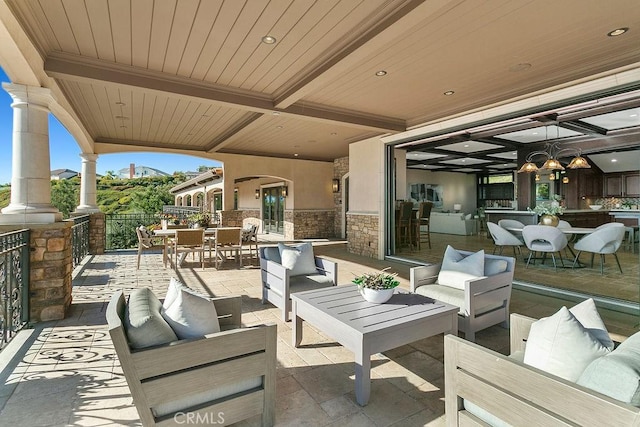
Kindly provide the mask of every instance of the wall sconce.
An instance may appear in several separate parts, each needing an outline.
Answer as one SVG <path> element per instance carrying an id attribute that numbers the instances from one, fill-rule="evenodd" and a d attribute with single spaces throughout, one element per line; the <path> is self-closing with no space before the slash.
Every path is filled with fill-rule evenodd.
<path id="1" fill-rule="evenodd" d="M 255 192 L 255 198 L 258 199 L 260 198 L 260 189 L 256 189 Z"/>
<path id="2" fill-rule="evenodd" d="M 541 177 L 540 179 L 540 175 L 536 174 L 535 177 L 535 181 L 540 181 Z"/>
<path id="3" fill-rule="evenodd" d="M 564 184 L 568 184 L 569 182 L 569 177 L 566 177 L 566 176 L 562 178 L 562 183 Z"/>
<path id="4" fill-rule="evenodd" d="M 332 192 L 334 193 L 338 193 L 340 190 L 340 180 L 338 179 L 333 179 L 332 182 Z"/>
<path id="5" fill-rule="evenodd" d="M 283 197 L 287 197 L 288 195 L 288 188 L 287 186 L 283 186 L 281 189 L 281 196 Z"/>
<path id="6" fill-rule="evenodd" d="M 556 173 L 551 173 L 549 176 L 549 180 L 552 181 L 554 181 L 556 179 L 555 174 Z"/>

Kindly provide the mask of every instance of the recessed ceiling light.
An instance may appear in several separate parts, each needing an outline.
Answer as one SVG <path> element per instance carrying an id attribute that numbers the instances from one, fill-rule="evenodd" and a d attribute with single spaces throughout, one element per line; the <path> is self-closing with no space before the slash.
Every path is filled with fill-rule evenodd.
<path id="1" fill-rule="evenodd" d="M 270 35 L 265 35 L 267 36 L 263 36 L 262 39 L 261 39 L 264 44 L 275 44 L 277 40 L 276 39 L 276 38 Z"/>
<path id="2" fill-rule="evenodd" d="M 282 129 L 284 127 L 280 125 L 279 125 L 275 127 L 278 129 Z"/>
<path id="3" fill-rule="evenodd" d="M 129 117 L 124 116 L 120 115 L 114 116 L 116 119 L 123 120 L 129 120 Z"/>
<path id="4" fill-rule="evenodd" d="M 126 105 L 125 103 L 121 101 L 117 101 L 116 103 L 115 101 L 115 105 L 125 106 Z"/>
<path id="5" fill-rule="evenodd" d="M 275 111 L 271 113 L 273 114 L 271 115 L 275 116 L 279 116 L 280 114 L 280 112 Z"/>
<path id="6" fill-rule="evenodd" d="M 618 36 L 623 34 L 627 32 L 630 29 L 627 27 L 623 27 L 613 30 L 608 33 L 607 32 L 607 36 L 612 37 Z"/>
<path id="7" fill-rule="evenodd" d="M 615 162 L 613 163 L 617 162 L 617 159 L 613 158 L 612 157 L 611 162 Z"/>
<path id="8" fill-rule="evenodd" d="M 376 71 L 375 75 L 378 76 L 383 76 L 387 75 L 387 71 L 383 70 L 378 70 L 380 71 Z"/>
<path id="9" fill-rule="evenodd" d="M 638 115 L 634 113 L 635 114 L 630 114 L 629 118 L 630 117 L 637 117 Z"/>
<path id="10" fill-rule="evenodd" d="M 464 144 L 464 148 L 468 148 L 469 146 L 469 144 Z"/>
<path id="11" fill-rule="evenodd" d="M 294 157 L 298 157 L 298 153 L 294 153 Z"/>
<path id="12" fill-rule="evenodd" d="M 332 132 L 331 134 L 332 136 L 336 136 L 338 134 L 336 132 Z"/>
<path id="13" fill-rule="evenodd" d="M 445 97 L 446 96 L 450 96 L 454 94 L 455 92 L 451 90 L 444 92 Z"/>
<path id="14" fill-rule="evenodd" d="M 513 72 L 517 72 L 526 70 L 532 67 L 532 64 L 528 63 L 520 63 L 514 65 L 509 68 L 509 71 Z"/>

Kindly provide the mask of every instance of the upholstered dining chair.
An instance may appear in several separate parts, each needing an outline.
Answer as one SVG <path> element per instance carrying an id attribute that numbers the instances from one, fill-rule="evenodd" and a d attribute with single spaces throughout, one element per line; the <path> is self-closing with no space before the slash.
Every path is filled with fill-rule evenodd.
<path id="1" fill-rule="evenodd" d="M 502 255 L 503 250 L 505 246 L 511 246 L 513 249 L 514 255 L 517 259 L 516 252 L 516 247 L 520 255 L 522 255 L 520 247 L 524 245 L 524 242 L 515 235 L 503 228 L 497 224 L 492 222 L 487 222 L 487 226 L 490 234 L 494 241 L 495 246 L 493 251 L 494 255 L 496 251 L 499 247 L 499 255 Z"/>
<path id="2" fill-rule="evenodd" d="M 528 268 L 532 255 L 535 257 L 537 252 L 550 253 L 552 258 L 555 270 L 557 268 L 556 260 L 554 254 L 558 252 L 563 268 L 564 264 L 561 251 L 567 247 L 567 238 L 563 232 L 556 227 L 543 225 L 528 225 L 523 228 L 522 234 L 524 242 L 530 252 L 527 261 L 526 268 Z"/>
<path id="3" fill-rule="evenodd" d="M 596 228 L 594 232 L 587 235 L 575 243 L 573 247 L 577 252 L 573 264 L 574 269 L 579 260 L 581 252 L 591 252 L 591 260 L 590 267 L 593 268 L 593 262 L 595 254 L 600 254 L 600 268 L 601 274 L 604 274 L 604 270 L 605 254 L 613 254 L 621 274 L 622 271 L 620 263 L 616 253 L 622 244 L 626 230 L 625 225 L 621 223 L 607 223 Z"/>

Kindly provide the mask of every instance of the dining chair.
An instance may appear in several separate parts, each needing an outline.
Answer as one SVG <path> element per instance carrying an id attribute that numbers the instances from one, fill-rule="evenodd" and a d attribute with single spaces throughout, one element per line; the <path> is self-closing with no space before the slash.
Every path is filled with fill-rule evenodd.
<path id="1" fill-rule="evenodd" d="M 250 258 L 252 255 L 252 248 L 255 248 L 256 259 L 259 259 L 257 234 L 258 225 L 252 224 L 247 228 L 243 228 L 242 233 L 242 241 L 243 245 L 247 244 L 249 248 L 249 252 Z"/>
<path id="2" fill-rule="evenodd" d="M 573 264 L 574 269 L 579 260 L 581 252 L 591 252 L 591 260 L 590 267 L 593 268 L 593 262 L 595 254 L 600 254 L 600 268 L 601 274 L 604 274 L 604 270 L 605 254 L 613 254 L 621 274 L 622 272 L 621 266 L 616 252 L 621 246 L 626 232 L 625 225 L 621 223 L 608 223 L 596 228 L 595 231 L 587 235 L 574 244 L 574 248 L 577 252 Z"/>
<path id="3" fill-rule="evenodd" d="M 136 233 L 138 241 L 137 262 L 137 269 L 141 268 L 140 267 L 141 254 L 144 252 L 151 251 L 163 250 L 163 259 L 165 246 L 161 238 L 154 237 L 152 233 L 144 226 L 140 226 L 136 228 Z M 165 260 L 165 268 L 166 266 L 166 258 Z"/>
<path id="4" fill-rule="evenodd" d="M 210 243 L 210 252 L 213 247 L 213 256 L 215 268 L 218 268 L 218 261 L 226 259 L 225 252 L 230 251 L 235 251 L 235 258 L 242 268 L 242 229 L 238 227 L 239 228 L 219 228 L 216 230 L 215 237 Z"/>
<path id="5" fill-rule="evenodd" d="M 564 263 L 561 252 L 568 244 L 566 235 L 561 230 L 556 227 L 543 225 L 528 225 L 523 228 L 522 234 L 524 242 L 530 252 L 525 269 L 528 268 L 531 259 L 537 252 L 550 253 L 553 261 L 554 267 L 557 270 L 555 255 L 556 251 L 559 255 L 562 266 L 564 267 Z"/>
<path id="6" fill-rule="evenodd" d="M 525 243 L 509 231 L 503 228 L 499 225 L 495 223 L 491 222 L 487 222 L 487 226 L 490 234 L 494 241 L 495 246 L 493 252 L 495 254 L 496 249 L 500 248 L 499 255 L 502 255 L 503 249 L 506 246 L 511 246 L 513 249 L 514 255 L 517 259 L 516 251 L 516 247 L 521 256 L 521 247 Z"/>
<path id="7" fill-rule="evenodd" d="M 172 252 L 175 253 L 175 261 L 174 268 L 177 270 L 179 264 L 178 262 L 179 254 L 185 254 L 185 258 L 188 253 L 199 253 L 201 266 L 204 270 L 204 255 L 205 245 L 204 234 L 205 230 L 202 228 L 198 229 L 179 229 L 175 230 L 175 238 L 169 247 L 170 249 L 169 259 L 172 257 Z"/>

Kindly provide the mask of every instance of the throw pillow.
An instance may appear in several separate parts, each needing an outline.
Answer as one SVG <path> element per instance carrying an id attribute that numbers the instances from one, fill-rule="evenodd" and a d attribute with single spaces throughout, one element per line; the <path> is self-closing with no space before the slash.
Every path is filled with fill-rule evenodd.
<path id="1" fill-rule="evenodd" d="M 578 384 L 596 391 L 618 400 L 640 407 L 640 333 L 636 333 L 620 344 L 618 348 L 609 354 L 595 360 L 589 364 L 578 380 Z"/>
<path id="2" fill-rule="evenodd" d="M 281 264 L 281 262 L 280 251 L 278 247 L 274 246 L 275 247 L 267 247 L 263 248 L 263 255 L 266 260 L 268 260 L 278 263 L 276 264 Z"/>
<path id="3" fill-rule="evenodd" d="M 484 276 L 484 250 L 479 251 L 466 257 L 455 249 L 449 245 L 445 251 L 441 267 L 438 278 L 438 284 L 464 290 L 466 280 Z"/>
<path id="4" fill-rule="evenodd" d="M 500 259 L 491 259 L 489 258 L 484 260 L 485 264 L 484 275 L 487 276 L 492 276 L 507 271 L 508 264 L 507 261 Z"/>
<path id="5" fill-rule="evenodd" d="M 291 271 L 290 276 L 317 274 L 317 268 L 315 264 L 315 259 L 311 243 L 305 243 L 295 247 L 289 246 L 279 243 L 278 246 L 280 253 L 281 261 L 281 265 Z"/>
<path id="6" fill-rule="evenodd" d="M 211 333 L 219 332 L 220 328 L 217 313 L 213 301 L 210 299 L 199 295 L 183 287 L 179 289 L 175 298 L 168 308 L 162 311 L 162 316 L 173 330 L 179 339 L 199 338 Z"/>
<path id="7" fill-rule="evenodd" d="M 125 312 L 125 327 L 131 348 L 142 348 L 169 343 L 178 339 L 170 326 L 163 318 L 161 314 L 162 304 L 149 288 L 141 288 L 133 291 L 130 295 L 129 299 Z"/>
<path id="8" fill-rule="evenodd" d="M 594 337 L 600 341 L 602 345 L 610 350 L 613 350 L 614 344 L 610 337 L 607 329 L 598 312 L 593 299 L 590 298 L 576 305 L 569 310 L 576 318 Z"/>
<path id="9" fill-rule="evenodd" d="M 562 307 L 559 311 L 552 316 L 538 320 L 532 324 L 525 350 L 524 363 L 573 382 L 577 380 L 588 365 L 597 358 L 609 353 L 608 349 L 584 327 L 566 307 Z"/>
<path id="10" fill-rule="evenodd" d="M 170 280 L 170 281 L 164 301 L 162 305 L 165 310 L 174 302 L 177 297 L 181 288 L 187 288 L 185 285 L 173 277 Z"/>

